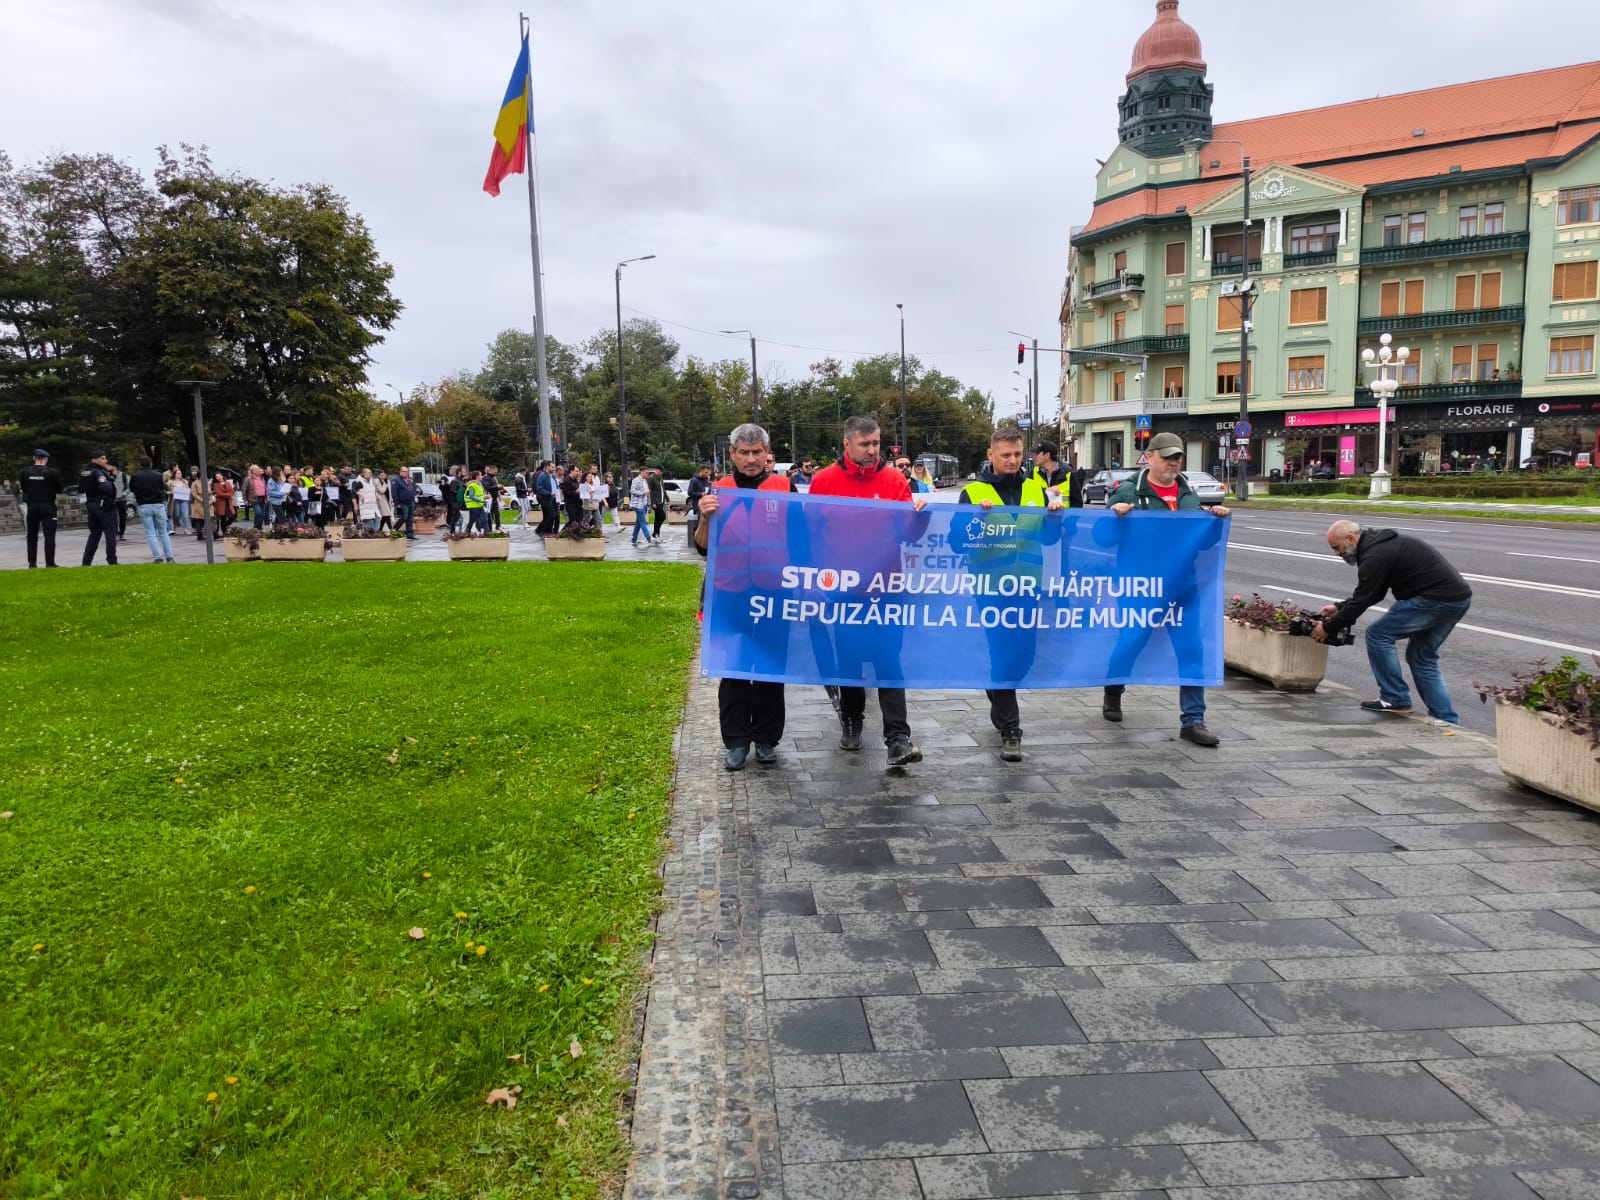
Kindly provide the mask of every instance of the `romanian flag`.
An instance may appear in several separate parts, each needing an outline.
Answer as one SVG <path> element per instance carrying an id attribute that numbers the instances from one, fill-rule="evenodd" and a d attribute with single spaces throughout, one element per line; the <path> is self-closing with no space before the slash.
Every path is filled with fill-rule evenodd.
<path id="1" fill-rule="evenodd" d="M 525 172 L 526 166 L 531 108 L 528 95 L 530 71 L 528 40 L 525 35 L 494 129 L 495 143 L 482 189 L 492 196 L 499 196 L 501 181 L 509 174 Z"/>

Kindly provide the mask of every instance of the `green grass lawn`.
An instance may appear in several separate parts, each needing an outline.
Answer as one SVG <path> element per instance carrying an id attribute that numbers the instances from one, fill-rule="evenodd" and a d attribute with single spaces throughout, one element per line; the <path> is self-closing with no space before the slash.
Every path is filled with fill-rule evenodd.
<path id="1" fill-rule="evenodd" d="M 0 937 L 0 1197 L 593 1197 L 626 1165 L 616 1122 L 667 809 L 673 735 L 685 694 L 700 573 L 689 566 L 414 563 L 396 567 L 289 564 L 9 573 L 0 589 L 0 812 Z M 490 1088 L 524 1086 L 515 1111 L 484 1106 Z"/>

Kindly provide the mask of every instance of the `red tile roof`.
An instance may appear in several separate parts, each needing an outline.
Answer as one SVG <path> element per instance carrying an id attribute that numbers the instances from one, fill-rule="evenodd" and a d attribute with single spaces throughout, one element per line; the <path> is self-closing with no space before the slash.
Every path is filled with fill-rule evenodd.
<path id="1" fill-rule="evenodd" d="M 1600 61 L 1437 88 L 1216 126 L 1214 142 L 1200 149 L 1202 183 L 1147 189 L 1102 201 L 1081 233 L 1096 231 L 1142 215 L 1173 215 L 1180 205 L 1192 210 L 1238 179 L 1239 151 L 1228 139 L 1244 142 L 1257 169 L 1273 163 L 1296 165 L 1360 186 L 1445 175 L 1455 166 L 1466 172 L 1517 165 L 1533 159 L 1565 156 L 1600 134 Z M 1214 171 L 1208 165 L 1214 159 L 1222 162 Z"/>

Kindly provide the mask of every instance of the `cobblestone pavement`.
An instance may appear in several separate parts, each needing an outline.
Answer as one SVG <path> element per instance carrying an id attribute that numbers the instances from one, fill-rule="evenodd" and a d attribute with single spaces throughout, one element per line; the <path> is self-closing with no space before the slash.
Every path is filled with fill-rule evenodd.
<path id="1" fill-rule="evenodd" d="M 981 694 L 913 693 L 910 716 L 924 762 L 886 771 L 880 745 L 850 755 L 837 749 L 837 721 L 821 689 L 793 688 L 779 766 L 721 771 L 713 681 L 695 683 L 682 736 L 677 801 L 636 1111 L 631 1199 L 765 1196 L 803 1200 L 1114 1195 L 1127 1200 L 1589 1200 L 1600 1196 L 1600 827 L 1585 813 L 1505 784 L 1487 739 L 1361 712 L 1342 689 L 1293 697 L 1233 678 L 1209 705 L 1218 751 L 1180 743 L 1172 691 L 1130 689 L 1121 726 L 1103 721 L 1094 691 L 1023 693 L 1026 760 L 1002 764 Z"/>

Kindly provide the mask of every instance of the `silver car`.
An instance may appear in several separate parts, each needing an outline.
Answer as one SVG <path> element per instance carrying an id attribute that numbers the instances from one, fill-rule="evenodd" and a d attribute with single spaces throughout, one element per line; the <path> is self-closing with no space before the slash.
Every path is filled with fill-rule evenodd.
<path id="1" fill-rule="evenodd" d="M 1208 507 L 1221 504 L 1225 505 L 1229 495 L 1227 487 L 1208 472 L 1194 470 L 1183 473 L 1190 487 L 1198 496 L 1202 505 Z"/>

